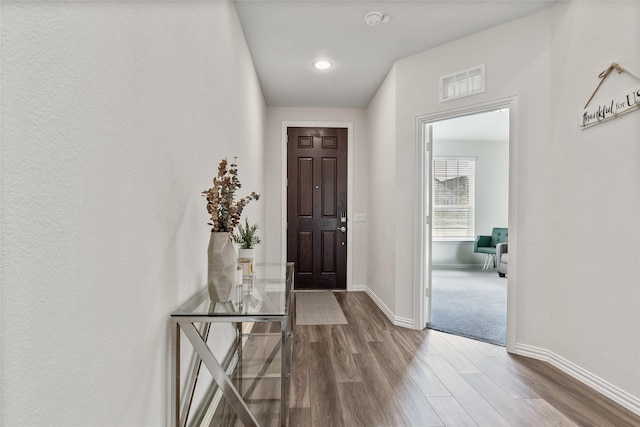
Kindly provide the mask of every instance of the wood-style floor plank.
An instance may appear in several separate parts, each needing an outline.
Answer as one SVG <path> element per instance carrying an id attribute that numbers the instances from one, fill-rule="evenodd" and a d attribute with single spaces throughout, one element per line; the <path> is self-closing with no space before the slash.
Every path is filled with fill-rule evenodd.
<path id="1" fill-rule="evenodd" d="M 436 334 L 425 334 L 424 331 L 419 331 L 408 329 L 403 329 L 402 332 L 403 336 L 410 342 L 415 350 L 415 355 L 420 356 L 440 355 L 437 350 L 432 339 Z"/>
<path id="2" fill-rule="evenodd" d="M 442 397 L 429 397 L 428 400 L 440 418 L 443 422 L 445 426 L 455 426 L 459 427 L 478 426 L 454 397 L 449 396 L 449 397 L 444 396 Z"/>
<path id="3" fill-rule="evenodd" d="M 585 385 L 577 381 L 561 371 L 546 363 L 536 360 L 515 356 L 521 371 L 521 375 L 526 378 L 534 391 L 543 399 L 580 426 L 607 427 L 619 427 L 623 426 L 636 427 L 640 426 L 640 416 L 632 413 L 604 396 L 599 394 Z"/>
<path id="4" fill-rule="evenodd" d="M 413 381 L 423 394 L 427 397 L 442 397 L 451 395 L 448 389 L 444 385 L 433 371 L 424 363 L 422 359 L 416 358 L 408 367 L 408 372 Z"/>
<path id="5" fill-rule="evenodd" d="M 368 399 L 363 399 L 362 396 L 365 396 L 368 391 L 363 382 L 345 382 L 337 384 L 342 411 L 342 418 L 345 426 L 371 426 L 376 424 L 373 417 L 372 408 Z"/>
<path id="6" fill-rule="evenodd" d="M 575 427 L 578 425 L 567 417 L 543 399 L 526 399 L 525 402 L 534 407 L 534 411 L 541 417 L 539 425 L 558 427 Z"/>
<path id="7" fill-rule="evenodd" d="M 290 421 L 290 427 L 360 426 L 377 427 L 471 426 L 602 427 L 640 427 L 640 416 L 632 413 L 548 364 L 508 353 L 501 347 L 431 330 L 416 331 L 394 326 L 364 292 L 337 292 L 336 297 L 344 312 L 349 325 L 295 326 Z"/>
<path id="8" fill-rule="evenodd" d="M 333 368 L 331 365 L 330 359 L 326 354 L 326 343 L 320 342 L 314 342 L 309 344 L 308 376 L 309 380 L 309 397 L 311 404 L 311 422 L 304 425 L 310 426 L 341 426 L 343 425 L 341 404 L 334 375 Z"/>
<path id="9" fill-rule="evenodd" d="M 368 400 L 371 408 L 373 425 L 380 426 L 387 426 L 391 427 L 396 426 L 411 425 L 408 419 L 405 415 L 401 405 L 396 396 L 382 368 L 372 352 L 353 355 L 367 391 L 365 395 L 358 396 L 359 398 Z"/>
<path id="10" fill-rule="evenodd" d="M 349 382 L 362 381 L 352 355 L 349 343 L 344 333 L 341 325 L 327 325 L 323 330 L 324 340 L 321 342 L 326 345 L 325 352 L 326 357 L 329 357 L 334 376 L 336 382 Z"/>
<path id="11" fill-rule="evenodd" d="M 307 328 L 298 328 L 294 337 L 293 350 L 293 354 L 291 363 L 290 392 L 290 408 L 310 408 L 309 389 L 309 371 L 307 368 L 309 357 L 308 351 L 309 345 L 308 335 L 306 333 Z"/>
<path id="12" fill-rule="evenodd" d="M 525 426 L 537 426 L 544 425 L 544 415 L 536 412 L 534 406 L 521 399 L 514 399 L 492 381 L 484 374 L 463 374 L 463 378 L 510 424 L 508 425 Z"/>
<path id="13" fill-rule="evenodd" d="M 294 407 L 290 408 L 289 417 L 289 426 L 302 426 L 309 425 L 309 421 L 311 420 L 311 408 L 304 408 Z"/>
<path id="14" fill-rule="evenodd" d="M 461 348 L 453 346 L 450 343 L 443 334 L 434 334 L 433 340 L 439 354 L 445 359 L 446 359 L 448 364 L 461 374 L 468 374 L 479 373 L 481 372 L 463 352 Z"/>
<path id="15" fill-rule="evenodd" d="M 510 357 L 506 353 L 501 357 L 504 359 L 498 359 L 495 357 L 485 357 L 482 359 L 474 359 L 474 363 L 481 371 L 487 375 L 498 385 L 514 399 L 536 399 L 540 397 L 526 384 L 519 377 L 509 366 L 508 360 Z"/>
<path id="16" fill-rule="evenodd" d="M 429 356 L 424 358 L 427 365 L 431 368 L 471 417 L 478 425 L 497 426 L 509 426 L 508 422 L 466 381 L 464 377 L 441 356 Z"/>

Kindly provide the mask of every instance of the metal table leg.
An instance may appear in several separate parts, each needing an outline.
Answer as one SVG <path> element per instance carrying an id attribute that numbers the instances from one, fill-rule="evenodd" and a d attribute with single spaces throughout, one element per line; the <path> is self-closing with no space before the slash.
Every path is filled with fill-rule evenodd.
<path id="1" fill-rule="evenodd" d="M 186 337 L 188 338 L 195 350 L 200 356 L 204 364 L 210 372 L 214 380 L 239 418 L 246 427 L 258 427 L 259 424 L 226 374 L 225 370 L 220 365 L 211 351 L 201 337 L 193 323 L 189 322 L 181 325 Z"/>
<path id="2" fill-rule="evenodd" d="M 288 387 L 290 363 L 289 358 L 289 352 L 287 349 L 287 341 L 289 338 L 287 331 L 287 319 L 281 320 L 281 343 L 280 347 L 281 355 L 281 397 L 280 420 L 281 427 L 286 427 L 288 424 Z"/>
<path id="3" fill-rule="evenodd" d="M 180 327 L 176 319 L 172 319 L 171 332 L 171 357 L 173 362 L 171 365 L 171 393 L 172 397 L 171 404 L 171 425 L 178 427 L 180 426 L 180 348 Z"/>

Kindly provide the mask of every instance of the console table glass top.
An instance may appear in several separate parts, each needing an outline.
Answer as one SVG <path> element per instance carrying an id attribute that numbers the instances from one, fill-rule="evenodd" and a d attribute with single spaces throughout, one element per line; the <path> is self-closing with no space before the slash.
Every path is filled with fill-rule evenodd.
<path id="1" fill-rule="evenodd" d="M 285 316 L 287 312 L 287 296 L 288 290 L 284 279 L 264 279 L 254 278 L 244 280 L 242 285 L 237 286 L 232 293 L 232 300 L 228 303 L 212 303 L 206 288 L 202 289 L 183 305 L 171 314 L 171 316 L 210 316 L 215 317 L 238 316 Z"/>
<path id="2" fill-rule="evenodd" d="M 283 427 L 288 425 L 289 382 L 292 353 L 294 316 L 293 263 L 285 265 L 257 265 L 253 276 L 234 288 L 229 303 L 212 303 L 207 288 L 201 290 L 171 314 L 172 369 L 171 388 L 171 425 L 182 427 L 198 425 L 206 418 L 201 408 L 207 408 L 209 400 L 203 400 L 206 405 L 192 406 L 198 380 L 202 375 L 201 368 L 209 370 L 211 382 L 223 396 L 223 408 L 231 408 L 237 420 L 230 425 L 259 426 L 276 425 Z M 215 355 L 209 337 L 212 324 L 228 323 L 235 325 L 236 336 L 227 356 L 219 360 Z M 180 362 L 184 355 L 180 343 L 185 338 L 195 352 L 188 373 L 184 378 Z M 261 400 L 257 407 L 249 402 L 255 397 L 255 391 L 266 388 L 271 391 L 268 400 Z M 243 325 L 261 325 L 272 324 L 276 329 L 268 328 L 266 332 L 243 331 Z M 262 359 L 252 359 L 251 350 L 261 342 L 260 352 Z M 215 388 L 207 388 L 206 398 L 214 397 Z"/>

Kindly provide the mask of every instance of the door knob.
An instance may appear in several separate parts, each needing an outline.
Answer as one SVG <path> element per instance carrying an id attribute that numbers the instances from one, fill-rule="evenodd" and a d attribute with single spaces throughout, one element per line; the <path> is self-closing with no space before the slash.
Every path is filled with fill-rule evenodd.
<path id="1" fill-rule="evenodd" d="M 343 232 L 346 232 L 346 227 L 343 226 L 338 228 L 336 229 Z"/>

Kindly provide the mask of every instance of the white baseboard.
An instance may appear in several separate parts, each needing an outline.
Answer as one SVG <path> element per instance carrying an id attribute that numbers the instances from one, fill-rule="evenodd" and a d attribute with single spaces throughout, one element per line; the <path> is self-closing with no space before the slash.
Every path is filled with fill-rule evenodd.
<path id="1" fill-rule="evenodd" d="M 439 264 L 435 265 L 431 265 L 433 269 L 482 269 L 483 265 L 484 264 Z"/>
<path id="2" fill-rule="evenodd" d="M 402 327 L 410 329 L 415 329 L 415 327 L 413 319 L 405 318 L 398 316 L 394 316 L 394 320 L 392 320 L 392 323 L 396 326 Z"/>
<path id="3" fill-rule="evenodd" d="M 350 288 L 349 287 L 349 291 L 367 291 L 367 286 L 364 284 L 352 284 Z"/>
<path id="4" fill-rule="evenodd" d="M 365 287 L 365 291 L 379 308 L 392 323 L 396 326 L 407 328 L 414 329 L 414 323 L 413 319 L 403 318 L 405 317 L 395 316 L 393 313 L 379 297 L 372 291 L 367 287 Z"/>
<path id="5" fill-rule="evenodd" d="M 516 354 L 547 362 L 569 375 L 638 415 L 640 415 L 640 399 L 613 385 L 575 364 L 554 353 L 547 350 L 523 344 L 516 344 Z"/>

